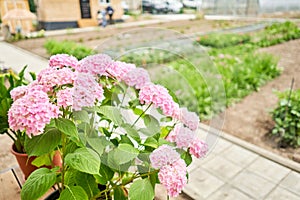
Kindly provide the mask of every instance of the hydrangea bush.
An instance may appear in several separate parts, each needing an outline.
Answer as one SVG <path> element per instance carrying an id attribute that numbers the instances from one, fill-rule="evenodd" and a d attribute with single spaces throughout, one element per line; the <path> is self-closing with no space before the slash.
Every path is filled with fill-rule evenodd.
<path id="1" fill-rule="evenodd" d="M 160 183 L 166 187 L 169 196 L 174 197 L 178 196 L 187 183 L 187 167 L 192 161 L 192 155 L 197 158 L 204 157 L 208 149 L 206 143 L 198 138 L 195 133 L 199 124 L 199 116 L 185 108 L 181 108 L 173 99 L 165 87 L 152 83 L 147 71 L 132 64 L 113 60 L 108 55 L 100 54 L 86 57 L 79 61 L 74 57 L 64 54 L 51 56 L 48 67 L 39 73 L 36 80 L 28 85 L 17 88 L 10 92 L 14 101 L 8 113 L 10 128 L 15 131 L 22 131 L 26 133 L 25 148 L 29 156 L 37 156 L 40 162 L 50 153 L 57 149 L 61 152 L 63 166 L 51 169 L 41 168 L 32 173 L 24 184 L 21 194 L 22 199 L 37 199 L 46 193 L 55 183 L 60 191 L 60 200 L 79 199 L 113 199 L 152 200 L 155 194 L 154 189 L 156 184 Z"/>

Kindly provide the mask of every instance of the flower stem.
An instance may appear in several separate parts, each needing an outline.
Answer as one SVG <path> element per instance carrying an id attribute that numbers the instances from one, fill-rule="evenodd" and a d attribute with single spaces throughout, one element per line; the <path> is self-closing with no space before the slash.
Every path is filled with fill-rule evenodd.
<path id="1" fill-rule="evenodd" d="M 65 167 L 65 158 L 64 160 L 65 156 L 66 141 L 66 137 L 64 133 L 62 133 L 62 171 L 61 169 L 62 177 L 62 185 L 61 187 L 63 191 L 65 186 L 64 183 Z"/>
<path id="2" fill-rule="evenodd" d="M 8 128 L 7 134 L 13 141 L 15 143 L 17 139 L 12 136 L 9 132 L 10 130 Z"/>
<path id="3" fill-rule="evenodd" d="M 151 102 L 148 107 L 143 111 L 141 115 L 139 115 L 139 116 L 131 126 L 132 127 L 137 123 L 139 119 L 143 116 L 150 107 L 152 104 Z"/>
<path id="4" fill-rule="evenodd" d="M 123 96 L 120 104 L 119 105 L 120 108 L 122 106 L 124 101 L 127 94 L 128 87 L 127 86 Z"/>

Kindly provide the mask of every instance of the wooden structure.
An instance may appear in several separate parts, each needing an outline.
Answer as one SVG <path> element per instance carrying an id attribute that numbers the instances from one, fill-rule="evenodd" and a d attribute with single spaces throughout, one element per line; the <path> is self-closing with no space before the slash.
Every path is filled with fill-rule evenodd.
<path id="1" fill-rule="evenodd" d="M 9 28 L 11 33 L 16 33 L 17 29 L 21 29 L 23 35 L 31 32 L 33 29 L 32 20 L 3 20 L 3 26 L 8 25 Z M 0 0 L 0 12 L 2 17 L 9 11 L 17 8 L 20 9 L 24 9 L 29 11 L 29 7 L 28 0 Z"/>
<path id="2" fill-rule="evenodd" d="M 116 20 L 122 19 L 123 11 L 121 4 L 121 0 L 76 0 L 78 1 L 70 0 L 63 0 L 65 1 L 57 0 L 36 0 L 37 11 L 37 15 L 39 23 L 43 29 L 47 30 L 60 29 L 82 27 L 97 26 L 97 11 L 105 8 L 110 4 L 115 11 L 113 17 Z"/>

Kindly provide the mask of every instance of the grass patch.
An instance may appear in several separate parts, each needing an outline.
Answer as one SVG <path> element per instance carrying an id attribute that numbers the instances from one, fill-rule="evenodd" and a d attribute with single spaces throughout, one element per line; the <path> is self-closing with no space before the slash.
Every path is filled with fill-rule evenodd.
<path id="1" fill-rule="evenodd" d="M 59 41 L 51 39 L 49 41 L 48 39 L 44 45 L 44 46 L 50 55 L 61 54 L 65 53 L 66 54 L 72 55 L 78 59 L 81 59 L 89 55 L 95 54 L 96 52 L 92 49 L 85 46 L 72 41 L 65 40 L 63 41 Z"/>

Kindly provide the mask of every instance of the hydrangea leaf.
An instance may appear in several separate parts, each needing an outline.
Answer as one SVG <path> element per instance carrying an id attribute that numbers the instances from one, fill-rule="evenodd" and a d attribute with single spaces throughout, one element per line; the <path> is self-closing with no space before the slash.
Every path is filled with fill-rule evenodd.
<path id="1" fill-rule="evenodd" d="M 79 141 L 78 134 L 78 132 L 76 126 L 71 120 L 63 118 L 57 118 L 59 119 L 55 119 L 55 125 L 59 131 L 60 130 L 63 133 L 69 136 L 71 140 L 75 141 L 73 142 Z"/>
<path id="2" fill-rule="evenodd" d="M 149 180 L 150 179 L 141 179 L 143 180 L 138 180 L 133 183 L 130 187 L 129 192 L 129 198 L 132 200 L 153 200 L 154 198 L 154 190 Z"/>
<path id="3" fill-rule="evenodd" d="M 59 199 L 62 200 L 88 200 L 88 196 L 83 188 L 79 186 L 72 186 L 68 187 L 68 185 L 62 192 Z"/>
<path id="4" fill-rule="evenodd" d="M 60 143 L 61 139 L 61 134 L 59 130 L 55 128 L 48 128 L 50 129 L 46 129 L 45 133 L 42 134 L 37 136 L 34 136 L 31 138 L 26 137 L 25 142 L 25 149 L 26 153 L 30 156 L 40 156 L 49 153 L 55 149 Z"/>
<path id="5" fill-rule="evenodd" d="M 67 155 L 65 158 L 65 160 L 66 164 L 75 169 L 79 171 L 84 172 L 90 174 L 99 174 L 100 162 L 100 158 L 98 154 L 96 152 L 89 148 L 80 148 L 75 151 L 75 152 L 67 154 Z"/>
<path id="6" fill-rule="evenodd" d="M 56 172 L 51 170 L 47 168 L 42 168 L 35 170 L 28 178 L 23 186 L 21 193 L 21 198 L 22 200 L 26 200 L 31 199 L 29 200 L 34 200 L 38 199 L 43 195 L 55 184 L 56 180 Z"/>

